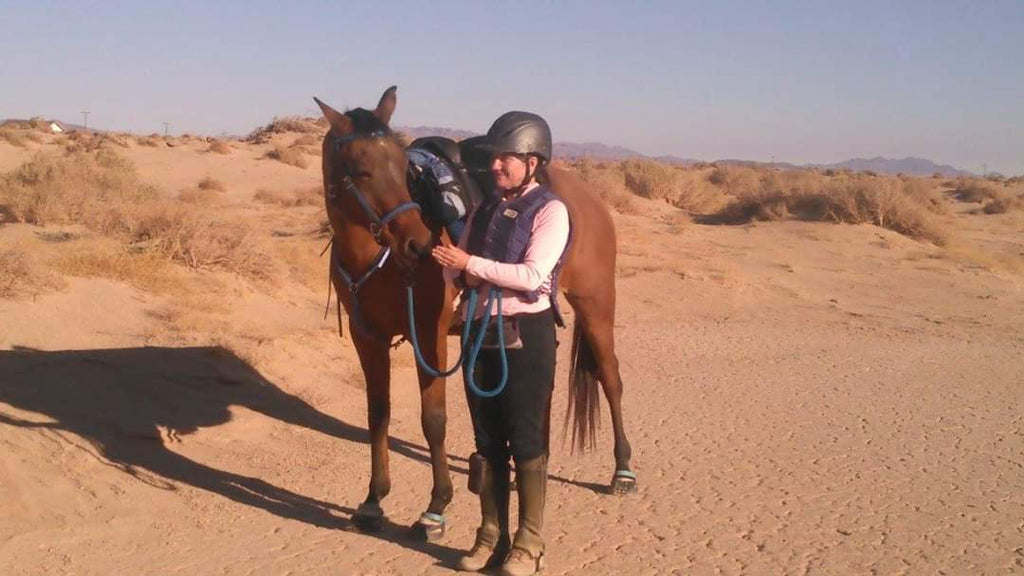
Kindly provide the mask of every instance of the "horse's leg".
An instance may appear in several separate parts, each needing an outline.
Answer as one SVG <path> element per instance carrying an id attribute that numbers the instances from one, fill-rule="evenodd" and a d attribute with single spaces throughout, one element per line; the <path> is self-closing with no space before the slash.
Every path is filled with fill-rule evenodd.
<path id="1" fill-rule="evenodd" d="M 449 471 L 445 441 L 446 437 L 446 394 L 445 379 L 430 376 L 419 367 L 418 376 L 421 394 L 421 423 L 424 435 L 430 450 L 433 479 L 433 486 L 430 503 L 426 511 L 415 524 L 414 528 L 428 540 L 437 540 L 445 534 L 446 520 L 442 514 L 453 498 L 453 486 Z M 422 352 L 427 363 L 433 366 L 447 367 L 446 335 L 448 326 L 440 326 L 435 322 L 432 326 L 436 327 L 435 334 L 428 336 L 422 343 Z"/>
<path id="2" fill-rule="evenodd" d="M 581 298 L 570 301 L 577 315 L 576 321 L 580 323 L 585 341 L 591 347 L 597 367 L 598 377 L 610 408 L 614 437 L 614 454 L 616 465 L 610 488 L 613 493 L 620 494 L 636 491 L 636 477 L 630 467 L 631 447 L 626 435 L 622 410 L 623 385 L 614 348 L 614 295 L 603 298 Z"/>
<path id="3" fill-rule="evenodd" d="M 366 382 L 366 389 L 371 452 L 371 476 L 368 495 L 357 511 L 355 519 L 358 526 L 367 530 L 377 530 L 382 527 L 384 516 L 380 503 L 390 490 L 390 478 L 388 452 L 388 430 L 390 415 L 390 363 L 389 348 L 387 344 L 363 337 L 350 328 Z"/>

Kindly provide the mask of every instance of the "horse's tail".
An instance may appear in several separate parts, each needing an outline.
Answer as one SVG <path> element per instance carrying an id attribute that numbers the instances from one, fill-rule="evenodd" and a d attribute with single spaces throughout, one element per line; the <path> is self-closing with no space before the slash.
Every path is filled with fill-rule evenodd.
<path id="1" fill-rule="evenodd" d="M 596 433 L 599 421 L 599 380 L 597 374 L 597 363 L 592 346 L 582 332 L 580 322 L 578 318 L 574 326 L 570 360 L 570 387 L 567 412 L 563 426 L 563 436 L 565 435 L 572 417 L 572 449 L 574 453 L 578 448 L 582 453 L 596 444 Z"/>

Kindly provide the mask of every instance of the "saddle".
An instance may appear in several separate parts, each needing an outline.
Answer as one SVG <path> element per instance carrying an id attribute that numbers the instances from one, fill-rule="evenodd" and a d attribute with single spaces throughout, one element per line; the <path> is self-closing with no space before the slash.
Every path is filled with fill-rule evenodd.
<path id="1" fill-rule="evenodd" d="M 412 199 L 420 205 L 425 218 L 432 227 L 446 227 L 453 242 L 457 242 L 465 226 L 465 220 L 482 198 L 479 186 L 460 162 L 458 145 L 452 141 L 440 137 L 419 138 L 406 149 L 408 161 L 408 182 Z"/>

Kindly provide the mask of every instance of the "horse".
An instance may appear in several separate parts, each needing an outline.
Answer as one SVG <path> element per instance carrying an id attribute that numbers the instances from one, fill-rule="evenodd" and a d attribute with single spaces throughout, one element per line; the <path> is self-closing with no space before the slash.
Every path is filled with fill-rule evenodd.
<path id="1" fill-rule="evenodd" d="M 330 127 L 322 143 L 322 168 L 326 210 L 333 234 L 330 249 L 330 278 L 339 299 L 338 320 L 341 332 L 341 306 L 347 312 L 349 329 L 365 379 L 371 452 L 371 475 L 367 497 L 359 506 L 353 519 L 359 527 L 370 531 L 382 528 L 384 515 L 380 502 L 389 494 L 391 484 L 387 446 L 390 411 L 390 352 L 392 338 L 417 336 L 423 361 L 432 366 L 447 366 L 447 336 L 454 312 L 455 287 L 444 281 L 441 267 L 429 256 L 432 245 L 449 241 L 446 233 L 428 224 L 411 198 L 407 181 L 407 159 L 401 142 L 388 126 L 397 104 L 397 86 L 386 89 L 374 110 L 357 108 L 341 113 L 314 97 Z M 574 238 L 562 272 L 561 286 L 576 315 L 572 346 L 570 411 L 572 415 L 574 442 L 580 446 L 593 442 L 597 413 L 597 382 L 602 384 L 611 409 L 615 438 L 616 471 L 610 488 L 614 494 L 635 490 L 635 477 L 628 466 L 631 452 L 623 427 L 621 407 L 622 386 L 613 344 L 615 245 L 613 222 L 606 208 L 567 170 L 550 168 L 544 177 L 566 203 L 574 226 Z M 445 379 L 418 365 L 422 429 L 430 451 L 433 480 L 430 503 L 412 527 L 426 540 L 442 538 L 447 524 L 443 512 L 454 496 L 445 444 L 446 420 Z M 412 285 L 415 311 L 411 322 L 403 302 L 407 287 Z"/>

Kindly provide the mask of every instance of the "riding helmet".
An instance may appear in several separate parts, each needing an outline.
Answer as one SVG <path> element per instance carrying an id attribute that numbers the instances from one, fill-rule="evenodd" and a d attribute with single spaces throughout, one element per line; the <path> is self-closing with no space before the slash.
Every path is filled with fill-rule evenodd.
<path id="1" fill-rule="evenodd" d="M 542 163 L 552 160 L 552 137 L 548 123 L 540 116 L 532 113 L 520 111 L 512 111 L 504 114 L 495 121 L 487 132 L 485 148 L 493 155 L 513 153 L 539 156 Z"/>

